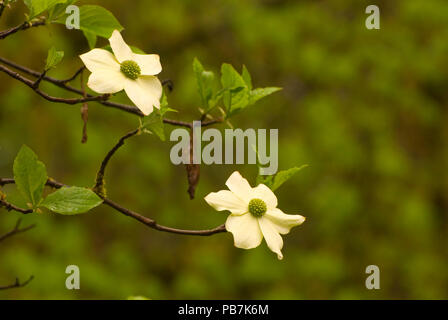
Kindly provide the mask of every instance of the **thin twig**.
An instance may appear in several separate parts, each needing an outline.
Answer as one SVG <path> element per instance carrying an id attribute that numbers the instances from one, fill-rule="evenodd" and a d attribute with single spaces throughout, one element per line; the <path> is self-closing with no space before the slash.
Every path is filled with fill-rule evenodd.
<path id="1" fill-rule="evenodd" d="M 12 230 L 5 234 L 1 236 L 0 237 L 0 242 L 3 241 L 8 238 L 18 234 L 21 233 L 25 232 L 35 227 L 35 224 L 28 226 L 24 228 L 20 228 L 21 220 L 22 219 L 19 219 L 16 224 L 13 230 Z"/>
<path id="2" fill-rule="evenodd" d="M 5 38 L 19 31 L 28 29 L 32 27 L 36 27 L 41 26 L 46 24 L 45 20 L 38 20 L 40 21 L 32 22 L 25 22 L 15 27 L 0 32 L 0 40 Z"/>
<path id="3" fill-rule="evenodd" d="M 207 121 L 202 122 L 201 125 L 203 127 L 205 127 L 220 123 L 221 123 L 225 120 L 222 118 L 216 118 L 218 119 L 214 119 Z"/>
<path id="4" fill-rule="evenodd" d="M 172 228 L 160 225 L 154 220 L 141 215 L 131 210 L 125 208 L 119 205 L 108 199 L 104 199 L 104 203 L 110 207 L 111 207 L 125 215 L 130 217 L 152 228 L 160 231 L 172 233 L 185 235 L 208 236 L 219 233 L 226 232 L 225 225 L 221 225 L 215 228 L 207 230 L 185 230 Z"/>
<path id="5" fill-rule="evenodd" d="M 132 131 L 121 137 L 114 147 L 108 152 L 106 156 L 103 160 L 102 162 L 99 170 L 96 177 L 96 181 L 95 185 L 93 189 L 96 193 L 103 197 L 105 197 L 104 185 L 105 184 L 104 177 L 105 171 L 108 163 L 117 150 L 124 144 L 125 140 L 139 133 L 141 129 L 136 129 Z"/>
<path id="6" fill-rule="evenodd" d="M 38 88 L 40 84 L 40 83 L 45 75 L 46 75 L 47 71 L 45 69 L 45 71 L 41 73 L 40 77 L 33 83 L 33 87 L 34 91 L 36 89 L 38 89 Z"/>
<path id="7" fill-rule="evenodd" d="M 17 277 L 14 284 L 1 287 L 0 286 L 0 290 L 4 290 L 16 288 L 20 288 L 25 286 L 31 282 L 34 278 L 34 276 L 30 276 L 30 278 L 24 282 L 22 284 Z"/>
<path id="8" fill-rule="evenodd" d="M 3 199 L 0 199 L 0 207 L 4 207 L 7 211 L 14 211 L 19 212 L 23 214 L 29 214 L 33 212 L 33 210 L 31 209 L 23 209 L 12 204 Z"/>
<path id="9" fill-rule="evenodd" d="M 71 77 L 70 77 L 64 80 L 59 80 L 60 82 L 65 84 L 66 83 L 70 82 L 74 80 L 85 70 L 85 66 L 80 67 Z"/>

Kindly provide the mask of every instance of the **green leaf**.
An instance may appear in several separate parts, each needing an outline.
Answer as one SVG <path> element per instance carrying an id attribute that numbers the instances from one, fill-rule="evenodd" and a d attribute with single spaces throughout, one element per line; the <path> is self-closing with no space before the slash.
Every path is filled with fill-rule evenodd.
<path id="1" fill-rule="evenodd" d="M 57 51 L 53 45 L 48 52 L 45 70 L 47 71 L 53 68 L 58 64 L 60 63 L 64 56 L 64 52 L 62 51 Z"/>
<path id="2" fill-rule="evenodd" d="M 91 190 L 86 188 L 78 187 L 64 187 L 48 195 L 42 203 L 41 206 L 45 207 L 54 212 L 65 215 L 72 215 L 84 213 L 100 205 L 103 201 L 100 197 Z"/>
<path id="3" fill-rule="evenodd" d="M 43 190 L 47 179 L 47 174 L 45 166 L 42 162 L 38 161 L 36 154 L 28 147 L 24 145 L 20 150 L 16 158 L 15 158 L 13 167 L 14 177 L 17 187 L 24 197 L 35 207 L 38 205 L 42 197 Z"/>
<path id="4" fill-rule="evenodd" d="M 162 118 L 168 112 L 178 112 L 176 109 L 170 108 L 168 102 L 167 97 L 165 93 L 166 92 L 163 92 L 162 97 L 160 103 L 160 114 Z"/>
<path id="5" fill-rule="evenodd" d="M 227 118 L 235 114 L 243 109 L 249 105 L 249 89 L 245 81 L 241 75 L 229 64 L 223 64 L 221 68 L 221 83 L 225 91 L 222 96 L 224 105 L 226 108 L 227 114 Z"/>
<path id="6" fill-rule="evenodd" d="M 271 185 L 266 185 L 271 188 L 272 191 L 274 191 L 279 188 L 279 187 L 293 176 L 298 172 L 304 168 L 308 166 L 309 165 L 304 165 L 300 167 L 294 167 L 286 170 L 280 171 L 276 174 L 274 178 L 269 180 L 268 183 Z"/>
<path id="7" fill-rule="evenodd" d="M 97 37 L 94 33 L 87 31 L 83 31 L 84 36 L 86 39 L 88 43 L 90 49 L 94 49 L 97 41 Z"/>
<path id="8" fill-rule="evenodd" d="M 282 90 L 282 88 L 274 87 L 268 87 L 266 88 L 259 88 L 255 89 L 250 92 L 249 100 L 250 100 L 249 104 L 251 105 L 261 99 L 278 91 Z"/>
<path id="9" fill-rule="evenodd" d="M 193 70 L 196 76 L 198 91 L 201 98 L 202 104 L 205 112 L 209 111 L 216 106 L 217 101 L 213 99 L 214 93 L 214 82 L 215 76 L 213 72 L 204 70 L 203 66 L 196 57 L 193 62 Z"/>
<path id="10" fill-rule="evenodd" d="M 25 5 L 28 7 L 29 11 L 29 19 L 31 19 L 37 16 L 45 11 L 50 9 L 56 5 L 66 3 L 67 0 L 24 0 Z"/>
<path id="11" fill-rule="evenodd" d="M 242 76 L 234 69 L 232 65 L 225 63 L 223 63 L 221 69 L 221 81 L 223 88 L 228 89 L 234 89 L 240 87 L 247 87 L 246 83 Z"/>
<path id="12" fill-rule="evenodd" d="M 149 115 L 143 118 L 142 127 L 142 128 L 145 132 L 150 131 L 148 132 L 154 134 L 157 136 L 163 141 L 165 141 L 165 133 L 163 119 L 161 114 L 159 110 L 158 109 L 154 109 L 154 111 Z"/>
<path id="13" fill-rule="evenodd" d="M 50 9 L 48 11 L 48 20 L 52 22 L 57 19 L 61 17 L 60 16 L 64 14 L 67 7 L 76 3 L 78 1 L 76 0 L 68 0 L 62 3 L 59 3 L 54 6 Z"/>
<path id="14" fill-rule="evenodd" d="M 135 46 L 129 45 L 129 46 L 131 49 L 133 53 L 140 54 L 145 54 L 143 55 L 147 54 L 142 50 L 139 48 Z"/>
<path id="15" fill-rule="evenodd" d="M 252 81 L 251 76 L 248 70 L 245 65 L 243 65 L 242 76 L 246 84 L 250 91 L 251 89 L 252 91 Z"/>
<path id="16" fill-rule="evenodd" d="M 94 5 L 85 5 L 80 7 L 80 29 L 100 37 L 109 38 L 114 30 L 120 31 L 124 29 L 121 25 L 111 12 L 104 8 L 100 6 Z M 64 15 L 54 22 L 65 24 L 66 19 L 66 15 Z"/>

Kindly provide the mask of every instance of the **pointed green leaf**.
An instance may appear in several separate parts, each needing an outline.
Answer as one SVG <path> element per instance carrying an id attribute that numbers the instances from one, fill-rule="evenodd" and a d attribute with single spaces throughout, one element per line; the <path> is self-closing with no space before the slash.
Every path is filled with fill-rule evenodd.
<path id="1" fill-rule="evenodd" d="M 70 5 L 76 4 L 77 0 L 68 0 L 62 3 L 59 3 L 54 6 L 48 10 L 48 20 L 52 22 L 55 20 L 56 20 L 62 16 L 65 12 L 66 8 Z"/>
<path id="2" fill-rule="evenodd" d="M 80 7 L 80 28 L 82 31 L 86 31 L 98 36 L 105 38 L 110 38 L 114 30 L 120 31 L 124 29 L 121 25 L 111 12 L 104 8 L 100 6 L 94 5 L 84 5 Z M 59 18 L 56 22 L 58 23 L 65 24 L 67 15 L 65 14 Z"/>
<path id="3" fill-rule="evenodd" d="M 97 40 L 97 36 L 93 33 L 89 31 L 83 31 L 84 36 L 86 39 L 88 43 L 90 49 L 94 49 L 96 45 Z"/>
<path id="4" fill-rule="evenodd" d="M 158 109 L 154 109 L 154 111 L 149 115 L 143 118 L 142 127 L 142 129 L 147 130 L 151 133 L 156 135 L 157 136 L 163 141 L 165 141 L 165 133 L 163 119 L 161 114 L 159 110 Z"/>
<path id="5" fill-rule="evenodd" d="M 232 65 L 225 63 L 221 65 L 221 83 L 223 87 L 224 88 L 229 89 L 233 89 L 239 87 L 247 87 L 246 83 L 241 75 L 236 71 Z"/>
<path id="6" fill-rule="evenodd" d="M 252 91 L 252 81 L 251 76 L 248 70 L 245 65 L 243 65 L 242 76 L 246 84 L 250 91 L 251 89 Z"/>
<path id="7" fill-rule="evenodd" d="M 24 0 L 25 5 L 28 7 L 29 11 L 29 18 L 31 19 L 48 10 L 58 4 L 62 4 L 67 2 L 67 0 Z"/>
<path id="8" fill-rule="evenodd" d="M 28 147 L 24 145 L 20 150 L 16 158 L 15 159 L 13 167 L 14 177 L 17 187 L 24 197 L 35 207 L 38 205 L 42 197 L 43 190 L 47 179 L 47 174 L 45 166 L 42 162 L 38 161 L 36 154 Z"/>
<path id="9" fill-rule="evenodd" d="M 193 69 L 196 76 L 198 91 L 201 98 L 202 104 L 205 112 L 207 112 L 216 106 L 216 102 L 213 98 L 214 92 L 214 82 L 215 76 L 213 72 L 205 70 L 199 60 L 196 57 L 193 62 Z"/>
<path id="10" fill-rule="evenodd" d="M 255 89 L 250 92 L 250 103 L 251 105 L 261 99 L 278 91 L 282 90 L 282 88 L 274 87 L 268 87 L 266 88 L 259 88 Z"/>
<path id="11" fill-rule="evenodd" d="M 168 112 L 178 112 L 176 109 L 170 108 L 168 102 L 166 94 L 163 91 L 162 97 L 160 103 L 160 114 L 162 118 Z"/>
<path id="12" fill-rule="evenodd" d="M 249 103 L 249 90 L 247 85 L 245 81 L 241 75 L 229 64 L 224 63 L 221 68 L 221 83 L 225 91 L 222 96 L 224 105 L 226 108 L 227 114 L 227 118 L 235 114 L 245 108 Z"/>
<path id="13" fill-rule="evenodd" d="M 47 71 L 53 68 L 58 64 L 60 63 L 64 56 L 64 52 L 62 51 L 57 51 L 53 45 L 53 47 L 52 46 L 48 52 L 48 53 L 46 61 L 46 65 L 45 70 Z"/>
<path id="14" fill-rule="evenodd" d="M 91 190 L 86 188 L 78 187 L 64 187 L 59 189 L 53 193 L 49 194 L 44 200 L 41 205 L 54 212 L 65 215 L 72 215 L 84 213 L 100 205 L 103 201 L 100 197 Z"/>
<path id="15" fill-rule="evenodd" d="M 277 173 L 273 179 L 272 184 L 268 187 L 270 187 L 272 191 L 274 191 L 279 188 L 279 187 L 293 176 L 298 172 L 304 168 L 308 166 L 309 165 L 304 165 L 300 167 L 294 167 L 287 170 L 280 171 Z"/>

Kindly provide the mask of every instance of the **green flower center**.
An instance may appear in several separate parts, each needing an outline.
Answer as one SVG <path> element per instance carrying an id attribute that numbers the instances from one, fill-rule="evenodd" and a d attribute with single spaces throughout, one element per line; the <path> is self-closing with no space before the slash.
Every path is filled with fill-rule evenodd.
<path id="1" fill-rule="evenodd" d="M 130 60 L 126 60 L 121 63 L 120 70 L 126 77 L 132 79 L 132 80 L 136 80 L 141 73 L 141 70 L 138 64 L 134 61 Z"/>
<path id="2" fill-rule="evenodd" d="M 267 211 L 267 207 L 266 203 L 262 200 L 257 198 L 253 198 L 255 199 L 250 200 L 248 207 L 250 213 L 255 217 L 259 217 L 263 216 L 266 212 Z"/>

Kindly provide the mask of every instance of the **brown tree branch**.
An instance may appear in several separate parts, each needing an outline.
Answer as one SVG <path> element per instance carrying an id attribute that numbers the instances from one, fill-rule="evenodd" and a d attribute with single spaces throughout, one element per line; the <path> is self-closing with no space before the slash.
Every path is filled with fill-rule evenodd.
<path id="1" fill-rule="evenodd" d="M 3 199 L 0 199 L 0 207 L 4 207 L 7 211 L 15 211 L 19 212 L 23 214 L 28 214 L 33 212 L 33 210 L 31 209 L 23 209 L 12 204 Z"/>
<path id="2" fill-rule="evenodd" d="M 212 229 L 200 230 L 189 230 L 173 228 L 164 226 L 159 224 L 154 220 L 149 218 L 129 209 L 127 209 L 120 205 L 105 197 L 103 202 L 104 204 L 114 209 L 118 212 L 134 219 L 149 227 L 159 231 L 177 234 L 185 235 L 208 236 L 220 233 L 226 232 L 225 225 L 223 224 L 217 227 Z M 68 186 L 53 179 L 49 178 L 46 183 L 47 186 L 57 189 Z M 14 179 L 0 178 L 0 186 L 2 186 L 15 183 Z"/>
<path id="3" fill-rule="evenodd" d="M 114 102 L 110 101 L 92 100 L 90 101 L 95 101 L 105 106 L 119 109 L 123 111 L 137 115 L 143 117 L 144 115 L 137 107 Z M 62 80 L 58 79 L 45 75 L 42 78 L 43 81 L 49 82 L 63 89 L 77 94 L 83 96 L 83 91 L 79 89 L 73 87 L 67 84 L 67 80 Z M 41 77 L 41 73 L 18 64 L 2 57 L 0 57 L 0 62 L 13 68 L 36 78 Z M 192 123 L 182 121 L 164 118 L 163 121 L 166 124 L 188 128 L 192 127 Z M 203 127 L 223 122 L 223 119 L 220 118 L 211 120 L 202 123 Z M 87 94 L 87 98 L 94 98 L 94 96 Z M 12 76 L 9 72 L 8 75 Z"/>
<path id="4" fill-rule="evenodd" d="M 131 210 L 125 208 L 119 205 L 108 199 L 104 199 L 104 203 L 110 207 L 111 207 L 125 215 L 130 217 L 152 228 L 160 231 L 172 233 L 185 235 L 208 236 L 219 233 L 226 232 L 225 225 L 221 225 L 215 228 L 206 230 L 185 230 L 172 228 L 160 225 L 154 220 L 141 215 Z"/>
<path id="5" fill-rule="evenodd" d="M 4 72 L 13 78 L 25 84 L 29 87 L 39 95 L 45 99 L 52 102 L 63 103 L 71 105 L 77 104 L 90 101 L 98 101 L 107 100 L 110 95 L 106 94 L 98 96 L 94 96 L 79 98 L 66 98 L 54 97 L 47 94 L 41 90 L 36 86 L 36 82 L 30 80 L 22 76 L 18 73 L 11 70 L 1 65 L 0 66 L 0 71 Z M 45 76 L 38 78 L 42 80 Z"/>
<path id="6" fill-rule="evenodd" d="M 36 27 L 41 26 L 46 24 L 45 20 L 37 20 L 39 21 L 31 22 L 25 22 L 17 26 L 0 32 L 0 40 L 5 38 L 19 31 L 28 29 L 32 27 Z"/>

